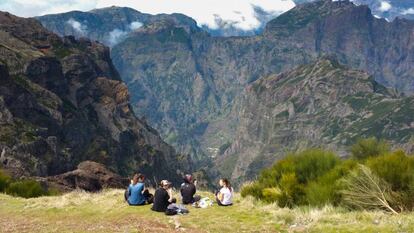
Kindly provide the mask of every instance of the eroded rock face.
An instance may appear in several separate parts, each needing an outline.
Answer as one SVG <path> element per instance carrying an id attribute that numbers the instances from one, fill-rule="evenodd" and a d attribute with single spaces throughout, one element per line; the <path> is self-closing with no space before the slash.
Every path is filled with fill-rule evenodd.
<path id="1" fill-rule="evenodd" d="M 166 140 L 181 151 L 185 151 L 194 155 L 212 157 L 216 155 L 220 148 L 215 141 L 222 141 L 222 147 L 228 142 L 233 132 L 221 131 L 217 134 L 210 134 L 217 131 L 212 128 L 233 105 L 236 97 L 240 95 L 245 87 L 256 80 L 292 69 L 303 64 L 309 64 L 324 55 L 333 55 L 342 64 L 354 69 L 364 70 L 373 76 L 377 82 L 385 86 L 395 88 L 402 92 L 412 94 L 414 89 L 413 43 L 414 22 L 406 19 L 397 19 L 392 22 L 375 18 L 368 7 L 355 5 L 348 1 L 317 1 L 312 3 L 298 6 L 269 22 L 262 35 L 251 37 L 233 37 L 229 38 L 213 37 L 204 32 L 188 32 L 173 24 L 155 24 L 146 26 L 133 33 L 122 42 L 114 47 L 112 55 L 114 62 L 131 91 L 132 104 L 138 115 L 143 116 L 160 131 Z"/>
<path id="2" fill-rule="evenodd" d="M 403 97 L 396 94 L 392 89 L 388 89 L 374 81 L 372 77 L 364 72 L 350 69 L 341 65 L 334 59 L 324 58 L 313 63 L 279 74 L 272 75 L 254 82 L 248 86 L 236 100 L 235 104 L 222 125 L 224 131 L 235 131 L 234 136 L 230 144 L 216 160 L 216 167 L 235 182 L 239 184 L 258 173 L 261 169 L 268 166 L 288 152 L 315 147 L 330 149 L 343 156 L 349 151 L 349 147 L 359 139 L 373 136 L 388 140 L 393 145 L 397 145 L 408 150 L 414 143 L 412 136 L 414 132 L 412 125 L 414 121 L 414 97 Z M 233 127 L 230 123 L 236 119 L 239 123 Z"/>
<path id="3" fill-rule="evenodd" d="M 395 88 L 410 95 L 414 89 L 413 40 L 414 22 L 406 19 L 396 19 L 391 22 L 374 17 L 368 7 L 355 5 L 348 1 L 337 1 L 323 0 L 296 7 L 269 22 L 261 35 L 250 37 L 215 38 L 200 30 L 187 30 L 181 25 L 168 21 L 150 23 L 133 32 L 122 42 L 112 48 L 112 59 L 131 92 L 131 103 L 138 115 L 143 116 L 173 145 L 180 151 L 190 153 L 201 160 L 201 166 L 210 165 L 204 158 L 217 159 L 213 165 L 221 163 L 223 154 L 233 154 L 225 157 L 231 167 L 223 166 L 224 174 L 235 177 L 245 174 L 247 167 L 260 167 L 270 164 L 274 158 L 286 153 L 281 148 L 292 150 L 326 142 L 318 137 L 324 134 L 319 122 L 306 123 L 308 119 L 296 104 L 306 105 L 306 114 L 322 114 L 321 109 L 336 116 L 353 116 L 364 122 L 358 125 L 361 135 L 383 137 L 391 140 L 397 145 L 406 145 L 410 140 L 405 132 L 411 132 L 411 123 L 404 117 L 392 119 L 400 123 L 399 127 L 383 128 L 389 125 L 385 122 L 379 123 L 372 118 L 376 113 L 366 105 L 358 111 L 345 104 L 336 106 L 328 101 L 322 107 L 316 98 L 323 96 L 328 99 L 341 96 L 338 85 L 320 83 L 320 88 L 309 89 L 305 96 L 298 95 L 303 91 L 293 86 L 274 90 L 277 95 L 270 91 L 265 92 L 269 97 L 262 96 L 258 99 L 245 89 L 257 81 L 294 69 L 301 65 L 313 63 L 322 56 L 331 55 L 348 68 L 362 70 L 373 76 L 376 82 L 387 87 Z M 329 145 L 343 149 L 343 141 L 334 139 L 342 137 L 337 124 L 330 122 L 328 139 Z M 276 127 L 271 138 L 268 133 L 280 119 L 271 120 L 279 111 L 288 121 L 281 121 L 286 127 Z M 360 78 L 361 82 L 353 87 L 364 93 L 372 93 L 373 88 L 368 88 Z M 412 108 L 405 105 L 396 114 L 411 115 Z M 261 160 L 255 156 L 266 146 L 266 158 Z M 314 141 L 302 143 L 300 135 L 305 135 Z M 294 99 L 288 99 L 290 95 L 306 98 L 298 102 Z M 269 102 L 275 103 L 276 108 L 261 107 Z M 266 117 L 255 122 L 255 115 Z M 326 95 L 321 91 L 332 92 L 332 96 Z M 234 174 L 233 165 L 240 168 Z M 240 133 L 247 134 L 246 138 L 240 137 Z M 271 152 L 276 156 L 270 157 Z"/>
<path id="4" fill-rule="evenodd" d="M 95 162 L 89 161 L 84 161 L 77 166 L 77 169 L 66 173 L 46 178 L 46 183 L 47 181 L 49 187 L 57 188 L 62 191 L 70 191 L 76 189 L 80 189 L 93 192 L 99 191 L 105 188 L 125 188 L 129 183 L 129 179 L 123 178 L 117 174 L 110 171 L 103 165 Z"/>
<path id="5" fill-rule="evenodd" d="M 156 131 L 145 122 L 134 115 L 129 102 L 129 93 L 126 86 L 120 79 L 117 71 L 111 62 L 109 49 L 101 44 L 87 39 L 77 40 L 73 37 L 60 38 L 42 27 L 36 20 L 20 18 L 0 11 L 0 75 L 0 146 L 2 167 L 11 171 L 14 176 L 52 176 L 73 170 L 78 163 L 87 160 L 97 161 L 124 176 L 128 176 L 137 171 L 143 172 L 152 181 L 167 178 L 178 182 L 182 171 L 192 170 L 190 160 L 185 156 L 177 155 L 173 148 L 164 142 Z M 82 169 L 85 164 L 81 164 L 80 169 L 72 173 L 65 179 L 68 185 L 87 188 L 91 190 L 98 189 L 103 183 L 97 181 Z M 71 177 L 78 177 L 76 183 L 70 183 Z M 97 167 L 91 166 L 92 171 Z"/>

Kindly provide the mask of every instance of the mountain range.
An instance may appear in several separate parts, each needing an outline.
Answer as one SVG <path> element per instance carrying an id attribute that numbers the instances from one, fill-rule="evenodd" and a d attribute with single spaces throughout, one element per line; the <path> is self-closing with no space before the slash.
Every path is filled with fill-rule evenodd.
<path id="1" fill-rule="evenodd" d="M 162 137 L 182 154 L 190 154 L 197 168 L 207 168 L 213 177 L 219 175 L 230 177 L 240 183 L 255 176 L 260 169 L 270 164 L 288 151 L 292 151 L 314 146 L 321 146 L 340 151 L 343 156 L 347 148 L 360 137 L 376 136 L 408 150 L 412 150 L 414 126 L 412 96 L 414 89 L 414 42 L 414 20 L 396 18 L 391 22 L 374 16 L 369 7 L 348 1 L 322 0 L 299 5 L 268 22 L 260 34 L 253 36 L 225 37 L 212 35 L 190 18 L 181 14 L 147 16 L 128 8 L 111 7 L 87 12 L 73 12 L 36 18 L 47 28 L 60 35 L 85 36 L 112 46 L 110 56 L 122 80 L 126 83 L 131 95 L 131 106 L 140 118 L 159 131 Z M 113 44 L 110 39 L 115 29 L 125 32 L 120 40 Z"/>
<path id="2" fill-rule="evenodd" d="M 42 177 L 53 176 L 73 170 L 82 161 L 91 160 L 101 163 L 122 176 L 128 176 L 137 171 L 145 172 L 152 182 L 167 177 L 174 181 L 180 180 L 180 172 L 191 169 L 187 157 L 176 153 L 174 149 L 163 141 L 157 132 L 144 121 L 136 117 L 130 105 L 128 87 L 123 83 L 111 60 L 109 48 L 101 44 L 85 39 L 77 40 L 72 36 L 62 38 L 44 28 L 37 20 L 16 17 L 6 12 L 0 12 L 0 123 L 1 127 L 0 136 L 1 167 L 16 177 Z"/>
<path id="3" fill-rule="evenodd" d="M 169 15 L 163 14 L 153 15 L 142 13 L 131 8 L 120 9 L 115 7 L 110 7 L 86 12 L 76 11 L 62 14 L 50 15 L 38 18 L 45 23 L 50 23 L 47 28 L 53 28 L 62 35 L 68 34 L 72 34 L 76 36 L 84 36 L 104 42 L 108 45 L 112 46 L 125 38 L 127 34 L 143 25 L 150 23 L 161 18 L 172 17 L 179 21 L 184 20 L 185 16 L 181 14 L 175 14 Z M 237 9 L 233 9 L 234 19 L 229 19 L 224 15 L 217 13 L 213 15 L 214 21 L 207 24 L 204 22 L 197 22 L 197 25 L 213 36 L 251 36 L 261 34 L 267 23 L 295 5 L 316 1 L 314 0 L 284 0 L 273 4 L 281 4 L 279 7 L 276 5 L 271 9 L 251 3 L 251 16 L 246 12 L 242 12 Z M 403 0 L 350 0 L 357 5 L 367 5 L 372 11 L 375 16 L 379 18 L 384 18 L 391 21 L 397 17 L 401 18 L 414 19 L 414 2 Z M 257 21 L 257 25 L 246 28 L 240 26 L 252 20 Z M 64 25 L 61 21 L 65 21 L 65 29 L 57 25 Z M 113 17 L 117 14 L 119 16 Z M 198 16 L 192 15 L 196 18 Z"/>

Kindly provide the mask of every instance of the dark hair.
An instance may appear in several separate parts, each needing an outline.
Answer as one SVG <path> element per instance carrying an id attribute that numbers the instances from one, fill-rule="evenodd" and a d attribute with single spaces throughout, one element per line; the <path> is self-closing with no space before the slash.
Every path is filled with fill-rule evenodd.
<path id="1" fill-rule="evenodd" d="M 144 175 L 140 173 L 135 173 L 133 177 L 137 176 L 138 179 L 144 180 L 145 179 L 145 175 Z"/>
<path id="2" fill-rule="evenodd" d="M 229 180 L 225 178 L 221 178 L 221 179 L 225 185 L 225 186 L 231 190 L 232 190 L 231 184 L 230 184 Z"/>
<path id="3" fill-rule="evenodd" d="M 192 181 L 192 175 L 190 174 L 186 174 L 183 178 L 184 182 L 187 183 L 191 183 Z"/>

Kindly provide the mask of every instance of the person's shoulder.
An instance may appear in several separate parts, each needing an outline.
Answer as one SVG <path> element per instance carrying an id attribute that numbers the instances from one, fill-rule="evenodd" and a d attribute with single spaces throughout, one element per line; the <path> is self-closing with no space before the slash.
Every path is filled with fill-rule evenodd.
<path id="1" fill-rule="evenodd" d="M 230 193 L 232 190 L 226 187 L 222 187 L 220 191 L 222 193 Z"/>

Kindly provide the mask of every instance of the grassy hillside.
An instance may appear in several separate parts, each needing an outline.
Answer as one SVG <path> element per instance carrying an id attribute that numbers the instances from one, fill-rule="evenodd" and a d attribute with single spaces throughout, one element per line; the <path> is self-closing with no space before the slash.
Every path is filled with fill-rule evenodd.
<path id="1" fill-rule="evenodd" d="M 319 209 L 314 209 L 306 207 L 292 209 L 280 208 L 273 204 L 264 204 L 248 198 L 242 198 L 237 194 L 235 198 L 235 205 L 227 208 L 222 208 L 215 206 L 205 209 L 196 209 L 189 206 L 190 214 L 183 216 L 169 216 L 151 211 L 149 206 L 137 207 L 127 206 L 123 200 L 123 190 L 107 190 L 95 194 L 77 191 L 60 196 L 46 197 L 27 199 L 13 197 L 0 193 L 0 226 L 1 232 L 240 232 L 392 232 L 414 232 L 414 214 L 408 213 L 397 215 L 392 215 L 381 212 L 349 212 L 343 209 L 334 208 L 329 206 Z M 212 196 L 208 193 L 202 193 L 203 196 Z"/>

